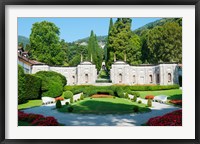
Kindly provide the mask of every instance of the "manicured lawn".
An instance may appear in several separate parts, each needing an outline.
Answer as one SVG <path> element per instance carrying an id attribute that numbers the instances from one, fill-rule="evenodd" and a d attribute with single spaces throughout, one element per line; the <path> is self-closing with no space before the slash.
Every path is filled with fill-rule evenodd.
<path id="1" fill-rule="evenodd" d="M 169 100 L 178 100 L 176 99 L 181 100 L 182 98 L 182 90 L 180 89 L 171 89 L 173 90 L 168 90 L 154 91 L 136 91 L 140 93 L 140 97 L 143 98 L 145 98 L 146 95 L 155 95 L 153 96 L 160 95 L 165 95 L 169 96 L 168 99 Z"/>
<path id="2" fill-rule="evenodd" d="M 147 105 L 143 104 L 139 104 L 126 99 L 120 98 L 95 98 L 89 99 L 91 98 L 85 98 L 84 100 L 76 102 L 72 104 L 73 109 L 73 113 L 93 114 L 119 114 L 130 113 L 134 113 L 133 108 L 137 106 L 139 107 L 139 112 L 147 112 L 151 110 L 145 106 Z M 68 112 L 67 107 L 66 105 L 59 109 L 58 110 L 58 111 L 63 112 Z"/>
<path id="3" fill-rule="evenodd" d="M 42 104 L 42 100 L 30 100 L 26 103 L 18 105 L 18 110 L 23 109 L 34 107 L 43 105 Z"/>

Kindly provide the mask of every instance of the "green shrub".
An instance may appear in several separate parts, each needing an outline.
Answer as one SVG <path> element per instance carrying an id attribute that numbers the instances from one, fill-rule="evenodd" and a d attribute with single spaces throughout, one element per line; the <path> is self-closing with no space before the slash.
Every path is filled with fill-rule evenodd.
<path id="1" fill-rule="evenodd" d="M 138 101 L 137 100 L 137 96 L 134 96 L 132 100 L 134 102 Z"/>
<path id="2" fill-rule="evenodd" d="M 138 111 L 139 113 L 139 107 L 138 106 L 134 106 L 133 109 L 133 111 L 137 113 Z"/>
<path id="3" fill-rule="evenodd" d="M 77 102 L 77 100 L 76 100 L 73 102 Z"/>
<path id="4" fill-rule="evenodd" d="M 73 111 L 73 107 L 72 106 L 68 106 L 67 108 L 68 112 L 72 112 Z"/>
<path id="5" fill-rule="evenodd" d="M 56 108 L 61 108 L 62 106 L 61 101 L 59 99 L 56 103 Z"/>
<path id="6" fill-rule="evenodd" d="M 18 65 L 18 104 L 26 103 L 27 101 L 26 96 L 25 98 L 26 93 L 25 78 L 24 70 L 23 70 L 22 66 Z"/>
<path id="7" fill-rule="evenodd" d="M 41 98 L 41 96 L 40 92 L 41 92 L 42 81 L 39 77 L 33 76 L 35 75 L 26 74 L 25 77 L 26 94 L 26 99 L 30 100 L 35 99 Z"/>
<path id="8" fill-rule="evenodd" d="M 123 98 L 124 98 L 124 93 L 121 87 L 120 86 L 117 90 L 116 88 L 116 93 L 118 97 Z"/>
<path id="9" fill-rule="evenodd" d="M 139 100 L 138 103 L 141 104 L 142 102 L 143 101 Z"/>
<path id="10" fill-rule="evenodd" d="M 148 107 L 152 107 L 152 100 L 150 99 L 148 99 L 147 104 Z"/>
<path id="11" fill-rule="evenodd" d="M 65 105 L 69 105 L 69 102 L 66 102 Z"/>
<path id="12" fill-rule="evenodd" d="M 73 97 L 70 98 L 70 103 L 73 103 Z"/>
<path id="13" fill-rule="evenodd" d="M 113 100 L 114 99 L 117 97 L 113 96 Z"/>
<path id="14" fill-rule="evenodd" d="M 179 84 L 182 88 L 182 76 L 179 76 L 178 80 L 179 78 Z"/>
<path id="15" fill-rule="evenodd" d="M 125 94 L 125 98 L 129 99 L 129 96 L 127 92 Z"/>
<path id="16" fill-rule="evenodd" d="M 65 99 L 69 99 L 69 98 L 73 97 L 73 93 L 70 91 L 66 91 L 62 93 L 64 94 L 62 95 Z"/>
<path id="17" fill-rule="evenodd" d="M 41 78 L 42 82 L 41 93 L 42 91 L 42 96 L 55 97 L 57 97 L 61 95 L 63 91 L 63 87 L 66 83 L 66 78 L 60 74 L 56 72 L 50 71 L 40 71 L 35 74 L 35 76 L 36 76 L 40 78 Z"/>
<path id="18" fill-rule="evenodd" d="M 84 95 L 82 94 L 81 93 L 80 100 L 83 100 L 84 99 Z"/>

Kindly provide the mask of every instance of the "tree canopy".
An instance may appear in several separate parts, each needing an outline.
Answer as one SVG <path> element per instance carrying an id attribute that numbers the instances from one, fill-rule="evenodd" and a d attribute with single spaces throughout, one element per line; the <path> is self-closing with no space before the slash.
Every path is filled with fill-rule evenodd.
<path id="1" fill-rule="evenodd" d="M 61 45 L 59 40 L 59 36 L 60 32 L 58 27 L 53 23 L 45 21 L 41 21 L 43 22 L 38 22 L 33 24 L 31 31 L 30 38 L 30 54 L 31 58 L 50 65 L 63 65 L 64 58 L 64 54 L 61 48 Z"/>

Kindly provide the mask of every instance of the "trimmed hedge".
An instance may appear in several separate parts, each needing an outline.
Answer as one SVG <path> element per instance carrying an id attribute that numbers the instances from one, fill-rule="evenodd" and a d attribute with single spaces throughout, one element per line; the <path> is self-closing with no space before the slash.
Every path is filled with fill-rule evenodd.
<path id="1" fill-rule="evenodd" d="M 26 94 L 26 99 L 30 100 L 35 99 L 36 99 L 40 98 L 41 94 L 40 96 L 40 89 L 42 84 L 42 80 L 38 77 L 34 76 L 35 75 L 26 74 L 25 78 Z"/>
<path id="2" fill-rule="evenodd" d="M 26 97 L 25 99 L 26 90 L 25 87 L 26 89 L 25 84 L 25 76 L 24 71 L 22 67 L 23 66 L 18 65 L 18 104 L 21 104 L 27 102 Z"/>
<path id="3" fill-rule="evenodd" d="M 63 86 L 66 85 L 66 78 L 60 74 L 56 72 L 50 71 L 40 71 L 35 74 L 35 76 L 36 76 L 42 79 L 42 85 L 41 90 L 42 94 L 40 95 L 45 96 L 52 97 L 54 98 L 59 96 L 62 95 L 63 90 Z"/>
<path id="4" fill-rule="evenodd" d="M 132 91 L 152 91 L 163 90 L 178 89 L 179 89 L 179 85 L 154 85 L 150 86 L 146 85 L 148 86 L 129 86 L 128 88 Z"/>
<path id="5" fill-rule="evenodd" d="M 109 95 L 113 95 L 121 98 L 125 98 L 124 92 L 125 93 L 131 94 L 135 96 L 140 97 L 140 93 L 136 91 L 150 91 L 174 89 L 178 89 L 179 87 L 179 85 L 172 85 L 162 86 L 158 85 L 152 86 L 136 86 L 120 85 L 104 86 L 100 86 L 84 85 L 80 85 L 78 86 L 66 86 L 64 87 L 64 91 L 70 91 L 74 94 L 75 94 L 83 92 L 85 97 L 91 96 L 95 94 L 102 93 L 109 93 Z"/>

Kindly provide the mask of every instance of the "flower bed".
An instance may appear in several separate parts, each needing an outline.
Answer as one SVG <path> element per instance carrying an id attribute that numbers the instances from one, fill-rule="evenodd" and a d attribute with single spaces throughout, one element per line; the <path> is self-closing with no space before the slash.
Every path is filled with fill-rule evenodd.
<path id="1" fill-rule="evenodd" d="M 169 102 L 173 104 L 182 106 L 182 100 L 170 100 Z"/>
<path id="2" fill-rule="evenodd" d="M 145 95 L 145 99 L 154 99 L 155 96 L 151 95 L 147 95 L 146 97 Z"/>
<path id="3" fill-rule="evenodd" d="M 95 98 L 113 98 L 113 96 L 109 95 L 100 94 L 96 94 L 90 97 Z"/>
<path id="4" fill-rule="evenodd" d="M 152 118 L 149 119 L 147 123 L 148 126 L 182 126 L 182 110 L 178 110 L 164 115 L 163 116 L 159 116 Z"/>
<path id="5" fill-rule="evenodd" d="M 55 98 L 55 101 L 59 101 L 57 100 L 63 101 L 64 99 L 64 98 L 60 96 L 60 97 Z"/>
<path id="6" fill-rule="evenodd" d="M 58 126 L 59 124 L 55 118 L 53 117 L 44 117 L 43 115 L 37 114 L 28 114 L 21 111 L 18 111 L 18 121 L 24 121 L 30 123 L 31 126 Z"/>

